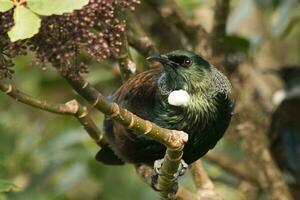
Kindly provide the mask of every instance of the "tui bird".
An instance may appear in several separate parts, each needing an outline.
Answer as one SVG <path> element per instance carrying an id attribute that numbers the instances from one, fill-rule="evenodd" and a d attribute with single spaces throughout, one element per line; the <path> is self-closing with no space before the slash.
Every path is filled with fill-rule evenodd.
<path id="1" fill-rule="evenodd" d="M 278 106 L 272 115 L 271 122 L 269 130 L 270 144 L 270 149 L 275 161 L 284 173 L 286 175 L 288 183 L 294 185 L 298 185 L 298 193 L 300 186 L 300 66 L 292 65 L 284 66 L 277 70 L 272 70 L 283 82 L 285 89 L 284 91 L 276 92 L 273 99 Z M 299 195 L 297 199 L 300 197 L 300 193 Z"/>
<path id="2" fill-rule="evenodd" d="M 125 108 L 143 118 L 153 122 L 162 127 L 170 129 L 182 130 L 189 134 L 189 139 L 184 148 L 183 160 L 188 164 L 192 163 L 203 156 L 211 149 L 215 146 L 218 141 L 223 135 L 229 124 L 231 119 L 233 108 L 233 102 L 229 95 L 231 88 L 230 82 L 224 75 L 208 62 L 198 55 L 192 52 L 184 50 L 176 50 L 165 54 L 147 57 L 148 61 L 158 61 L 163 65 L 138 74 L 128 80 L 113 94 L 111 99 L 122 107 Z M 126 162 L 132 163 L 136 165 L 142 164 L 153 165 L 156 160 L 162 159 L 165 153 L 166 147 L 159 143 L 142 135 L 137 135 L 107 117 L 104 122 L 105 136 L 107 143 L 96 155 L 96 159 L 106 164 L 120 165 Z"/>

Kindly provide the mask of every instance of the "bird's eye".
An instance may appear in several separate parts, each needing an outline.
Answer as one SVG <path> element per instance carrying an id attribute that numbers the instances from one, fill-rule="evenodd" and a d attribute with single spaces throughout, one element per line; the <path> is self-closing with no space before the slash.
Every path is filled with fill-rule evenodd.
<path id="1" fill-rule="evenodd" d="M 192 65 L 193 61 L 191 59 L 187 58 L 186 58 L 183 63 L 183 66 L 188 67 Z"/>

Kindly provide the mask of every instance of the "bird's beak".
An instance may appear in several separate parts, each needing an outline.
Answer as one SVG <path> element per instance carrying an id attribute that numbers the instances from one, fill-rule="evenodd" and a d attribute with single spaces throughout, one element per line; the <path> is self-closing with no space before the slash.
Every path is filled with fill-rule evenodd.
<path id="1" fill-rule="evenodd" d="M 164 65 L 167 64 L 165 65 L 171 64 L 171 63 L 167 56 L 165 55 L 153 55 L 155 56 L 150 56 L 146 58 L 148 61 L 155 61 L 159 62 Z"/>
<path id="2" fill-rule="evenodd" d="M 163 66 L 165 68 L 170 68 L 174 70 L 178 65 L 178 64 L 172 61 L 165 55 L 153 55 L 155 56 L 151 56 L 147 58 L 145 58 L 149 61 L 155 61 L 160 62 Z"/>

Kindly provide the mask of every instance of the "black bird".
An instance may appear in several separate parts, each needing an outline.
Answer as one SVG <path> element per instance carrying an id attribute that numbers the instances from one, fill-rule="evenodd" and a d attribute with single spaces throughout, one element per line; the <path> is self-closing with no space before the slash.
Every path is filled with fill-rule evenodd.
<path id="1" fill-rule="evenodd" d="M 278 76 L 283 81 L 284 87 L 284 91 L 278 92 L 276 93 L 275 98 L 276 103 L 280 103 L 272 115 L 271 122 L 269 130 L 270 144 L 270 149 L 273 157 L 280 168 L 284 173 L 288 183 L 294 188 L 298 188 L 299 198 L 300 196 L 300 164 L 300 66 L 294 65 L 284 66 L 277 70 L 272 70 L 272 72 Z"/>
<path id="2" fill-rule="evenodd" d="M 113 94 L 112 100 L 140 117 L 151 121 L 162 127 L 170 129 L 182 130 L 189 134 L 189 139 L 184 149 L 183 160 L 189 165 L 206 154 L 208 150 L 212 149 L 223 135 L 229 124 L 231 119 L 233 108 L 233 103 L 229 95 L 231 87 L 229 81 L 224 75 L 208 62 L 198 55 L 188 51 L 182 50 L 176 50 L 165 54 L 149 57 L 148 60 L 161 62 L 162 67 L 151 69 L 138 74 L 127 81 Z M 132 163 L 137 165 L 142 164 L 153 165 L 156 160 L 163 158 L 166 148 L 161 144 L 149 138 L 135 134 L 121 125 L 107 118 L 104 123 L 107 145 L 100 150 L 96 156 L 96 159 L 106 164 L 122 164 L 126 162 Z"/>

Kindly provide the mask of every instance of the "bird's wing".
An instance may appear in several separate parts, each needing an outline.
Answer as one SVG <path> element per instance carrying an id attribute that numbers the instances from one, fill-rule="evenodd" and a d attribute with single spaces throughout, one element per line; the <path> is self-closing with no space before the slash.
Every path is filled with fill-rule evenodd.
<path id="1" fill-rule="evenodd" d="M 115 92 L 113 96 L 113 100 L 123 107 L 143 118 L 148 119 L 150 115 L 154 108 L 156 97 L 158 93 L 157 80 L 158 76 L 162 73 L 162 68 L 153 68 L 155 69 L 148 70 L 138 74 L 127 81 Z"/>
<path id="2" fill-rule="evenodd" d="M 162 68 L 155 68 L 141 73 L 131 78 L 124 83 L 112 96 L 112 100 L 117 103 L 122 107 L 130 111 L 144 119 L 150 120 L 154 108 L 156 97 L 158 91 L 157 82 L 157 78 L 162 72 Z M 96 159 L 106 164 L 112 164 L 117 165 L 130 160 L 124 160 L 127 158 L 131 158 L 134 160 L 139 160 L 134 157 L 139 157 L 143 158 L 143 156 L 139 156 L 145 148 L 145 146 L 150 142 L 145 139 L 140 138 L 127 129 L 123 126 L 115 122 L 109 118 L 106 118 L 104 124 L 105 133 L 105 137 L 108 142 L 111 146 L 106 146 L 97 153 Z M 155 148 L 153 152 L 151 149 L 152 154 L 156 154 Z M 118 149 L 122 149 L 122 152 L 118 152 Z M 162 148 L 158 148 L 159 150 Z"/>
<path id="3" fill-rule="evenodd" d="M 100 151 L 96 154 L 95 159 L 102 162 L 102 163 L 112 165 L 123 165 L 124 163 L 111 149 L 108 145 L 109 144 L 106 144 L 102 146 Z"/>

